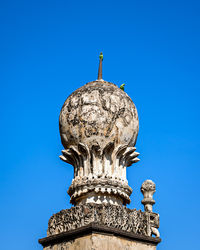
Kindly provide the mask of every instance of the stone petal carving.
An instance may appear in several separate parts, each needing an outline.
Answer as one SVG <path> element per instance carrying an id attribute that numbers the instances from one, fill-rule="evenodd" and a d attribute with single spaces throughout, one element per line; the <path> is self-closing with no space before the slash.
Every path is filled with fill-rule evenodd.
<path id="1" fill-rule="evenodd" d="M 109 205 L 86 204 L 70 208 L 71 209 L 62 210 L 58 213 L 53 215 L 50 219 L 48 225 L 48 236 L 53 235 L 72 230 L 85 226 L 91 223 L 95 223 L 99 225 L 102 225 L 124 231 L 146 236 L 156 235 L 156 237 L 159 237 L 159 233 L 157 229 L 159 226 L 159 215 L 155 213 L 146 212 L 138 211 L 135 209 L 129 209 L 125 207 L 121 206 Z"/>
<path id="2" fill-rule="evenodd" d="M 129 147 L 127 144 L 121 145 L 115 148 L 114 143 L 109 142 L 102 150 L 98 144 L 94 145 L 89 149 L 87 145 L 80 143 L 76 146 L 72 146 L 67 149 L 62 150 L 63 155 L 59 157 L 64 161 L 74 166 L 74 178 L 68 192 L 71 198 L 71 204 L 77 204 L 82 196 L 89 192 L 108 194 L 116 195 L 121 198 L 118 204 L 126 204 L 131 202 L 129 197 L 132 191 L 128 184 L 126 176 L 126 167 L 130 166 L 133 162 L 134 163 L 140 160 L 136 157 L 140 154 L 134 151 L 137 149 L 134 147 Z"/>

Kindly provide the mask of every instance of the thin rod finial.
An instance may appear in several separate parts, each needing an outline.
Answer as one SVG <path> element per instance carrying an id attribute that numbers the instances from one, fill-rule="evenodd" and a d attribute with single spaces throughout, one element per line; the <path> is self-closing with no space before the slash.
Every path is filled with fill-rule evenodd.
<path id="1" fill-rule="evenodd" d="M 102 77 L 102 65 L 103 57 L 103 53 L 101 52 L 99 56 L 99 60 L 100 58 L 99 63 L 98 76 L 98 80 L 103 80 Z"/>

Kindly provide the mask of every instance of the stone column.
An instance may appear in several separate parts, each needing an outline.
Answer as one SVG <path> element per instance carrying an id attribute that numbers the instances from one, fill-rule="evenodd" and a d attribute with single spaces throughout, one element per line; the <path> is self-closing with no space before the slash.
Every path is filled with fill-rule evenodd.
<path id="1" fill-rule="evenodd" d="M 129 187 L 126 175 L 126 168 L 139 161 L 135 146 L 139 128 L 138 114 L 135 105 L 128 95 L 114 84 L 103 80 L 102 77 L 102 64 L 103 56 L 101 53 L 98 75 L 98 80 L 88 83 L 74 92 L 68 97 L 63 106 L 60 113 L 59 125 L 62 145 L 63 143 L 64 148 L 60 157 L 65 162 L 74 166 L 74 177 L 68 191 L 71 198 L 70 201 L 74 207 L 59 212 L 50 218 L 48 226 L 47 237 L 39 240 L 45 250 L 61 250 L 69 249 L 84 250 L 91 249 L 100 250 L 118 249 L 153 250 L 160 241 L 159 235 L 157 229 L 159 225 L 159 215 L 152 212 L 152 206 L 154 203 L 152 196 L 154 191 L 147 185 L 143 184 L 141 190 L 145 196 L 142 202 L 145 206 L 145 212 L 125 208 L 130 202 L 130 196 L 133 190 Z"/>

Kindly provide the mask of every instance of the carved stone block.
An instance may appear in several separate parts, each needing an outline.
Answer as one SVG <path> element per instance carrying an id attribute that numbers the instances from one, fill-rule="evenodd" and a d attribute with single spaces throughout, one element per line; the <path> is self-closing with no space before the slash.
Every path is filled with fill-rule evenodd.
<path id="1" fill-rule="evenodd" d="M 86 204 L 76 206 L 69 209 L 62 210 L 58 213 L 53 215 L 50 219 L 48 225 L 48 229 L 47 234 L 48 236 L 57 234 L 65 232 L 86 226 L 92 223 L 99 225 L 117 229 L 123 231 L 145 236 L 150 236 L 154 234 L 153 228 L 159 228 L 159 215 L 155 213 L 149 212 L 142 212 L 141 210 L 131 209 L 122 206 L 110 205 Z M 158 237 L 158 235 L 155 236 Z"/>

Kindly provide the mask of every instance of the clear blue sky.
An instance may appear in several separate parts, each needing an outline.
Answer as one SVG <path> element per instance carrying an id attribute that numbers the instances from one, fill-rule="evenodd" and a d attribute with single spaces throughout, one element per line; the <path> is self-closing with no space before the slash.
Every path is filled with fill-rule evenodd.
<path id="1" fill-rule="evenodd" d="M 119 84 L 126 82 L 126 91 L 133 100 L 138 110 L 140 122 L 140 129 L 137 144 L 137 150 L 140 154 L 141 161 L 128 169 L 128 180 L 133 189 L 131 208 L 142 209 L 141 202 L 140 186 L 145 179 L 153 179 L 157 185 L 155 212 L 160 213 L 160 230 L 162 241 L 157 250 L 178 250 L 199 249 L 200 201 L 199 197 L 200 163 L 200 111 L 200 2 L 193 0 L 175 0 L 83 1 L 49 0 L 13 1 L 0 1 L 0 82 L 1 86 L 0 97 L 1 106 L 0 113 L 1 152 L 0 177 L 0 206 L 1 222 L 0 233 L 2 250 L 24 250 L 43 249 L 36 241 L 46 235 L 48 220 L 52 214 L 70 206 L 67 191 L 72 179 L 73 170 L 71 166 L 60 161 L 58 156 L 63 148 L 60 142 L 58 123 L 59 113 L 63 103 L 70 93 L 87 82 L 97 78 L 98 56 L 100 51 L 104 52 L 103 79 Z"/>

